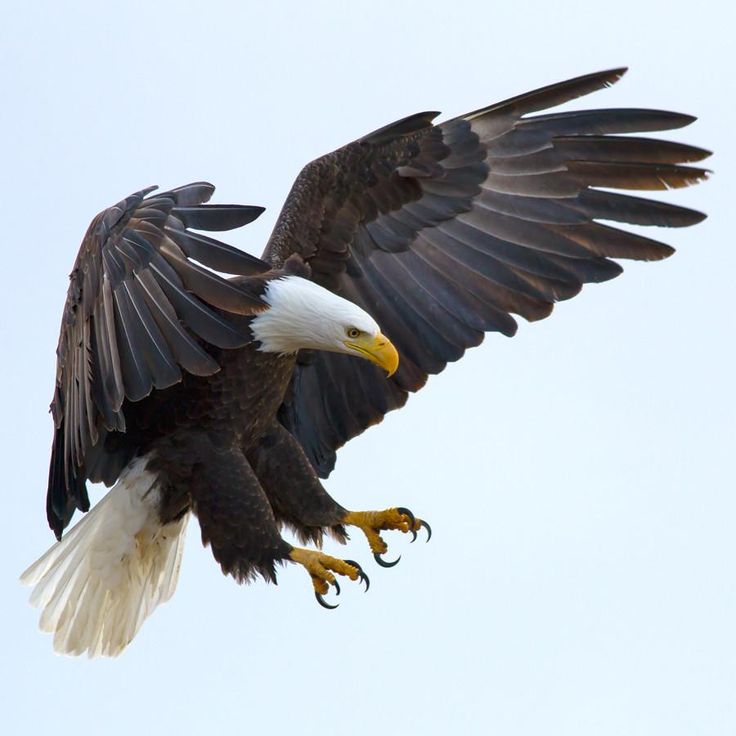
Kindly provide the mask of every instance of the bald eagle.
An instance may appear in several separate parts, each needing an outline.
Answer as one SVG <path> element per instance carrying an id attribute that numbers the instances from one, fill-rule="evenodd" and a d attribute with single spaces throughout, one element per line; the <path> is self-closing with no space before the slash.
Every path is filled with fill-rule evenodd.
<path id="1" fill-rule="evenodd" d="M 693 122 L 692 116 L 651 109 L 605 109 L 535 114 L 615 83 L 626 70 L 617 68 L 551 85 L 435 125 L 436 112 L 422 112 L 392 123 L 308 164 L 297 178 L 260 260 L 206 234 L 247 225 L 263 211 L 260 207 L 207 204 L 215 187 L 199 182 L 161 193 L 147 188 L 99 214 L 89 226 L 73 269 L 62 322 L 52 409 L 54 425 L 46 516 L 59 541 L 22 575 L 58 652 L 117 656 L 132 639 L 147 616 L 175 591 L 188 518 L 192 513 L 223 572 L 242 582 L 259 576 L 275 582 L 277 564 L 296 563 L 308 571 L 319 603 L 341 576 L 369 583 L 360 565 L 319 551 L 325 533 L 345 543 L 349 526 L 362 530 L 376 559 L 386 565 L 384 531 L 417 532 L 428 525 L 404 507 L 354 512 L 331 498 L 319 481 L 332 471 L 337 449 L 395 408 L 492 330 L 511 337 L 518 327 L 512 313 L 531 321 L 548 317 L 556 301 L 574 297 L 585 283 L 607 281 L 623 271 L 615 259 L 659 260 L 674 252 L 669 246 L 599 221 L 676 227 L 697 224 L 705 216 L 695 211 L 610 190 L 659 190 L 686 186 L 707 177 L 704 169 L 684 165 L 704 159 L 709 152 L 687 145 L 626 134 L 675 129 Z M 86 480 L 113 487 L 91 511 Z M 302 546 L 293 546 L 280 535 L 283 526 L 293 529 Z M 76 510 L 89 513 L 62 538 Z"/>

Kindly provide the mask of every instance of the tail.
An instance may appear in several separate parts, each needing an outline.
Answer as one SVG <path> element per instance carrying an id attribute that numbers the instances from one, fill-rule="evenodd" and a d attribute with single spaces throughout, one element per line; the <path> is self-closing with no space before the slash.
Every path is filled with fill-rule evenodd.
<path id="1" fill-rule="evenodd" d="M 21 583 L 35 586 L 29 601 L 41 610 L 40 629 L 54 633 L 54 649 L 60 653 L 78 655 L 86 651 L 90 657 L 101 655 L 116 656 L 126 647 L 155 608 L 173 595 L 178 579 L 188 515 L 162 526 L 158 514 L 160 492 L 156 484 L 157 476 L 146 469 L 147 458 L 137 458 L 125 470 L 116 484 L 99 503 L 56 544 L 22 574 Z"/>

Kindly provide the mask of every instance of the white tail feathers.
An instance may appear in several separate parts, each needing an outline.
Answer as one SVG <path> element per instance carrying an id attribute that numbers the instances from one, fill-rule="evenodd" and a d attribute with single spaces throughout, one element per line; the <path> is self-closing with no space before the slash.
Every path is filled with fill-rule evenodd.
<path id="1" fill-rule="evenodd" d="M 35 586 L 30 599 L 31 604 L 42 609 L 40 629 L 54 633 L 54 649 L 60 653 L 78 655 L 86 651 L 91 656 L 117 656 L 133 638 L 145 620 L 159 604 L 168 600 L 174 593 L 178 578 L 188 515 L 162 527 L 158 517 L 159 490 L 156 486 L 157 477 L 146 469 L 147 458 L 138 458 L 128 466 L 116 484 L 99 503 L 56 544 L 22 574 L 21 583 Z"/>

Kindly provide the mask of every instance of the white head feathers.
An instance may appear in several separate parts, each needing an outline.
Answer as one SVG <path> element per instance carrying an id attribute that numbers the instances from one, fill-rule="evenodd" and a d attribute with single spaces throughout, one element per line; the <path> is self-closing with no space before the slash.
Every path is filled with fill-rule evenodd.
<path id="1" fill-rule="evenodd" d="M 313 349 L 346 352 L 345 341 L 353 329 L 372 336 L 380 334 L 379 326 L 368 313 L 353 303 L 306 279 L 290 275 L 270 281 L 266 287 L 264 299 L 271 307 L 251 320 L 251 330 L 255 339 L 260 342 L 259 350 L 280 353 L 292 353 L 302 349 Z"/>

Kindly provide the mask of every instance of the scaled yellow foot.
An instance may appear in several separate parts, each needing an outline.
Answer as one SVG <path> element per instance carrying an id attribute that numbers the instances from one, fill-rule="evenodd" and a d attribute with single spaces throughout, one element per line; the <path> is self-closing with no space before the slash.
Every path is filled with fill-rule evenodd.
<path id="1" fill-rule="evenodd" d="M 352 580 L 359 580 L 365 584 L 365 591 L 369 588 L 370 582 L 359 564 L 352 560 L 343 560 L 332 557 L 320 551 L 294 547 L 289 555 L 291 560 L 303 566 L 311 576 L 317 601 L 325 608 L 334 609 L 338 605 L 330 605 L 322 597 L 328 593 L 330 584 L 335 587 L 338 596 L 340 593 L 340 587 L 334 573 L 345 576 Z"/>
<path id="2" fill-rule="evenodd" d="M 427 542 L 431 538 L 432 532 L 431 528 L 426 521 L 416 518 L 410 510 L 404 507 L 397 507 L 379 511 L 351 511 L 344 516 L 341 524 L 355 526 L 361 529 L 365 535 L 375 558 L 379 565 L 386 567 L 392 567 L 398 563 L 400 557 L 390 563 L 381 556 L 387 552 L 388 546 L 381 536 L 379 531 L 396 530 L 406 533 L 412 533 L 413 537 L 412 542 L 416 540 L 418 531 L 422 528 L 427 529 Z"/>

